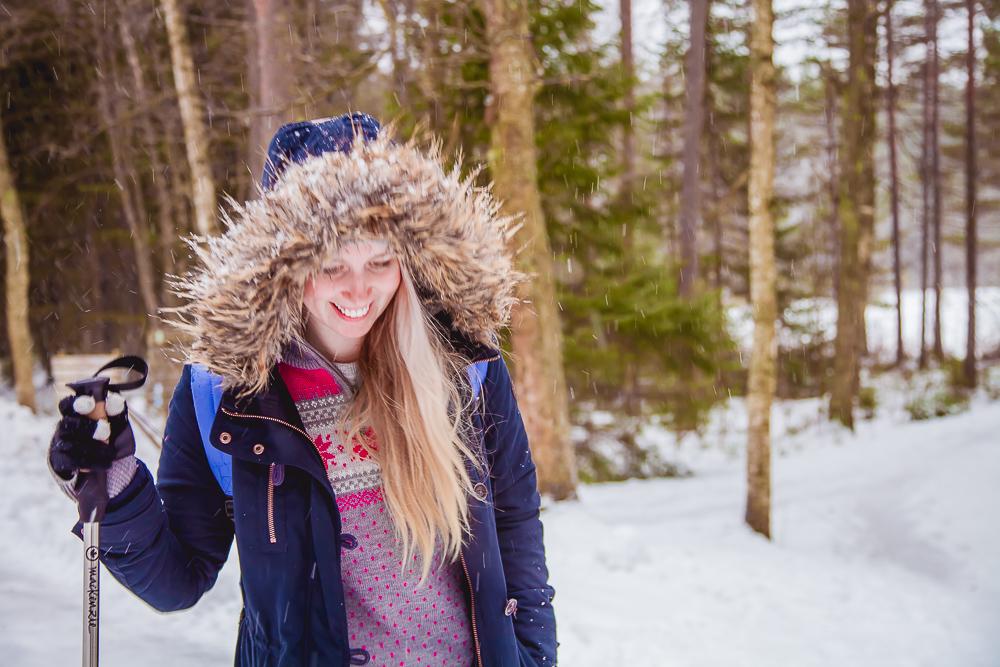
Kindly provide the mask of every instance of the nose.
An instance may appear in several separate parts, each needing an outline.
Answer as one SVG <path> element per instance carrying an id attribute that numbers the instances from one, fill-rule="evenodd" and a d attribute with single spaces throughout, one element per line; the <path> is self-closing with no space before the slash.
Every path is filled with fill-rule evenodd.
<path id="1" fill-rule="evenodd" d="M 349 280 L 343 293 L 346 301 L 349 301 L 352 306 L 362 306 L 369 301 L 372 293 L 372 287 L 368 282 L 363 272 L 353 272 Z"/>

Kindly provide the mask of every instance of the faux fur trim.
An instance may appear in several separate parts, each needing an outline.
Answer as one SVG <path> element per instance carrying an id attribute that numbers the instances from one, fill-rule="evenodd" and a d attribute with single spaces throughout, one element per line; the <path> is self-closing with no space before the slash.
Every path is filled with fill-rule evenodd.
<path id="1" fill-rule="evenodd" d="M 305 279 L 322 270 L 345 240 L 384 238 L 409 270 L 423 303 L 432 314 L 444 313 L 458 332 L 481 345 L 495 346 L 499 329 L 508 323 L 511 309 L 518 301 L 513 289 L 528 276 L 515 270 L 508 242 L 520 226 L 511 216 L 498 216 L 499 204 L 488 190 L 472 184 L 476 173 L 462 179 L 459 164 L 448 173 L 442 167 L 438 145 L 424 152 L 412 142 L 394 143 L 385 131 L 378 139 L 367 142 L 358 139 L 352 152 L 327 152 L 288 167 L 274 188 L 241 205 L 227 196 L 229 211 L 222 212 L 225 233 L 210 238 L 191 236 L 185 240 L 201 264 L 183 277 L 168 276 L 168 284 L 184 305 L 161 310 L 177 316 L 167 322 L 187 334 L 188 342 L 180 349 L 182 361 L 200 363 L 222 376 L 224 389 L 234 389 L 242 396 L 258 393 L 267 387 L 270 368 L 279 360 L 284 346 L 303 330 L 301 307 Z"/>

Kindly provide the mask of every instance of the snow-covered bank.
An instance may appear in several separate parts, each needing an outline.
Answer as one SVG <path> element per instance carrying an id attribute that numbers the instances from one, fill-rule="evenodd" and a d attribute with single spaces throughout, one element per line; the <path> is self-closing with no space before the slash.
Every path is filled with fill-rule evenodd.
<path id="1" fill-rule="evenodd" d="M 774 461 L 774 541 L 770 543 L 747 530 L 742 522 L 744 483 L 740 457 L 690 457 L 697 475 L 691 479 L 636 481 L 580 488 L 580 500 L 547 507 L 544 518 L 559 627 L 560 663 L 569 667 L 725 665 L 901 665 L 1000 666 L 1000 578 L 1000 524 L 993 515 L 1000 504 L 1000 405 L 977 397 L 968 413 L 924 422 L 908 422 L 891 409 L 873 422 L 860 422 L 858 436 L 808 422 L 781 438 Z M 70 664 L 79 660 L 81 617 L 81 543 L 68 533 L 75 510 L 49 480 L 43 457 L 55 416 L 34 417 L 8 401 L 0 401 L 0 424 L 7 435 L 10 464 L 0 469 L 0 487 L 4 494 L 0 526 L 7 538 L 0 549 L 0 642 L 5 663 L 24 666 Z M 152 610 L 104 574 L 102 599 L 102 660 L 104 665 L 231 665 L 239 606 L 235 551 L 215 588 L 192 610 L 164 616 Z M 815 409 L 809 402 L 777 404 L 776 414 L 796 415 Z M 730 444 L 738 440 L 741 423 L 731 423 Z M 140 453 L 155 464 L 152 451 Z"/>

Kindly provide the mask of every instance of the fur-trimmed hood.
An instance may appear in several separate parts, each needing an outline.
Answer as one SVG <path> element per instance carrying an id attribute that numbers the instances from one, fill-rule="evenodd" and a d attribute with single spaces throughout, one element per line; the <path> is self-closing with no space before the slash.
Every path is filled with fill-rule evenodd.
<path id="1" fill-rule="evenodd" d="M 202 364 L 222 376 L 224 389 L 234 388 L 242 396 L 266 389 L 269 373 L 287 344 L 303 334 L 302 299 L 306 278 L 323 270 L 344 241 L 384 238 L 409 271 L 422 301 L 431 314 L 440 315 L 461 335 L 480 345 L 495 346 L 499 329 L 506 325 L 516 298 L 513 288 L 527 277 L 514 269 L 507 243 L 518 228 L 512 217 L 499 215 L 499 204 L 487 189 L 473 185 L 475 173 L 462 179 L 458 164 L 449 172 L 444 171 L 438 146 L 422 151 L 414 142 L 396 143 L 385 132 L 372 141 L 356 141 L 351 152 L 332 151 L 289 165 L 273 188 L 243 205 L 227 197 L 229 211 L 223 212 L 224 234 L 208 238 L 193 236 L 185 240 L 197 255 L 200 265 L 182 277 L 168 276 L 171 289 L 184 305 L 161 309 L 178 317 L 167 321 L 189 336 L 181 352 L 184 361 Z"/>

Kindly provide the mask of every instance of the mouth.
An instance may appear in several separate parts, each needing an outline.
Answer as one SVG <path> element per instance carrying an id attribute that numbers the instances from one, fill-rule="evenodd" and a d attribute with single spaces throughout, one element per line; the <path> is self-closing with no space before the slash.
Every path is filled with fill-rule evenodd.
<path id="1" fill-rule="evenodd" d="M 371 302 L 362 308 L 354 309 L 348 308 L 344 308 L 334 302 L 330 302 L 334 309 L 342 319 L 349 321 L 360 321 L 366 318 L 371 308 Z"/>

